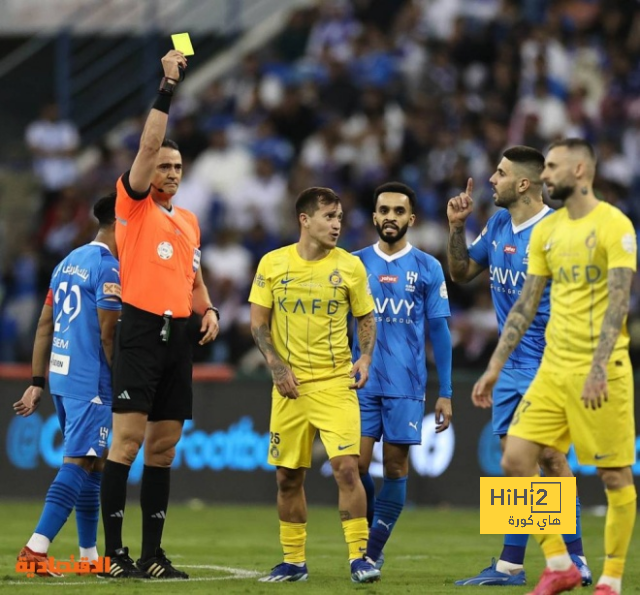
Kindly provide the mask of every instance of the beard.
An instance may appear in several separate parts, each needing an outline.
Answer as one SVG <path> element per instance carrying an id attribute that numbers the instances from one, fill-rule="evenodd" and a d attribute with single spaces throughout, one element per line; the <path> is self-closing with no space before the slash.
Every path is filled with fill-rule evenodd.
<path id="1" fill-rule="evenodd" d="M 381 240 L 389 244 L 395 244 L 404 237 L 408 229 L 409 225 L 407 224 L 402 227 L 394 228 L 395 235 L 391 235 L 383 229 L 383 227 L 376 222 L 375 225 L 378 234 Z"/>
<path id="2" fill-rule="evenodd" d="M 568 198 L 573 194 L 575 190 L 575 186 L 563 185 L 555 185 L 552 190 L 549 194 L 550 198 L 564 202 Z"/>
<path id="3" fill-rule="evenodd" d="M 515 189 L 515 184 L 514 187 L 499 193 L 495 187 L 496 197 L 493 203 L 499 207 L 506 208 L 518 201 L 518 196 Z"/>

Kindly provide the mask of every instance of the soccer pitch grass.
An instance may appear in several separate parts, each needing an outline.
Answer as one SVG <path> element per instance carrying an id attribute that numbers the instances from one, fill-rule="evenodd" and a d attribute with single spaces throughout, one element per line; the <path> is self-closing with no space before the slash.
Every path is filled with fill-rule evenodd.
<path id="1" fill-rule="evenodd" d="M 527 559 L 528 587 L 455 587 L 453 581 L 475 574 L 489 564 L 490 558 L 500 554 L 502 536 L 479 534 L 478 510 L 419 508 L 406 509 L 385 551 L 387 560 L 380 583 L 369 585 L 351 584 L 346 557 L 346 552 L 337 509 L 312 506 L 309 511 L 307 555 L 310 575 L 308 583 L 286 584 L 262 584 L 255 580 L 281 561 L 275 506 L 202 506 L 174 505 L 170 507 L 163 545 L 176 566 L 187 571 L 192 579 L 188 581 L 112 581 L 89 577 L 67 576 L 61 579 L 28 578 L 15 572 L 15 557 L 30 536 L 39 516 L 41 502 L 0 502 L 0 592 L 20 595 L 63 594 L 121 595 L 127 593 L 151 595 L 223 593 L 262 594 L 279 592 L 313 594 L 336 594 L 359 592 L 389 594 L 425 593 L 440 594 L 494 591 L 523 594 L 532 589 L 544 564 L 536 542 L 530 541 Z M 585 512 L 583 519 L 585 549 L 595 578 L 600 574 L 603 562 L 603 535 L 604 519 Z M 623 588 L 625 593 L 640 592 L 640 534 L 636 529 L 631 546 Z M 136 502 L 128 502 L 124 543 L 129 546 L 134 560 L 139 554 L 141 529 L 139 509 Z M 50 554 L 59 559 L 68 559 L 71 554 L 77 556 L 74 515 L 51 547 Z"/>

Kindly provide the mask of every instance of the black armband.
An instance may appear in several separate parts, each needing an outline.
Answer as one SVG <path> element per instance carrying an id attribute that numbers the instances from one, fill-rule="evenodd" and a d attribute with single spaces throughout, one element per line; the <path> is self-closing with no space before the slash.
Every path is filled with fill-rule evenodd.
<path id="1" fill-rule="evenodd" d="M 33 376 L 32 379 L 32 386 L 34 386 L 43 389 L 45 388 L 46 381 L 44 376 Z"/>
<path id="2" fill-rule="evenodd" d="M 171 104 L 172 95 L 159 93 L 152 107 L 157 110 L 167 114 L 169 113 L 170 104 Z"/>

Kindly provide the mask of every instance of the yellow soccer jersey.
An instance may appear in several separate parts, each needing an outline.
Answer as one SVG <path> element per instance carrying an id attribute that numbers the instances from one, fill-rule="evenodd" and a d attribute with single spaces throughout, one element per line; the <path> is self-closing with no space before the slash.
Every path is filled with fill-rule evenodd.
<path id="1" fill-rule="evenodd" d="M 252 286 L 249 301 L 272 310 L 271 331 L 274 346 L 278 354 L 291 368 L 301 384 L 299 390 L 300 394 L 323 389 L 334 381 L 343 384 L 351 368 L 351 357 L 347 333 L 347 317 L 350 310 L 357 318 L 373 311 L 374 306 L 368 285 L 365 269 L 360 259 L 339 248 L 334 248 L 323 260 L 307 261 L 300 257 L 294 244 L 268 253 L 261 259 Z"/>
<path id="2" fill-rule="evenodd" d="M 589 371 L 594 353 L 599 341 L 600 332 L 608 301 L 607 279 L 609 268 L 629 268 L 635 271 L 637 262 L 637 246 L 635 232 L 631 221 L 615 206 L 602 202 L 587 217 L 571 220 L 565 207 L 538 223 L 532 232 L 529 255 L 528 274 L 552 277 L 550 300 L 551 312 L 545 335 L 547 344 L 543 360 L 556 369 L 580 373 Z M 625 320 L 611 356 L 611 362 L 619 358 L 625 360 L 629 342 Z"/>

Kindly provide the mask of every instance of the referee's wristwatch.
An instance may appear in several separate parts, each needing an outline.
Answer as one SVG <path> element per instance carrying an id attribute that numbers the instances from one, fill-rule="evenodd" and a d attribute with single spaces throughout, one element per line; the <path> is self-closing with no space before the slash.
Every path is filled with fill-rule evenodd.
<path id="1" fill-rule="evenodd" d="M 220 320 L 220 316 L 219 311 L 216 307 L 210 306 L 208 307 L 207 307 L 203 313 L 203 318 L 207 313 L 209 311 L 213 311 L 216 316 L 218 321 Z"/>

